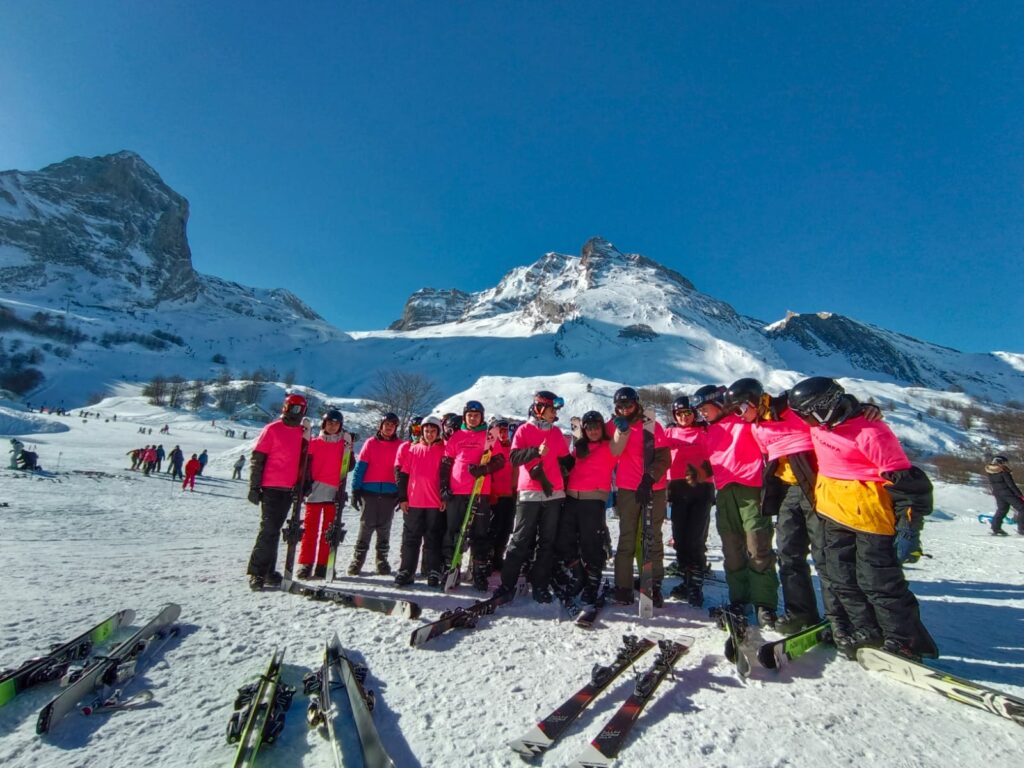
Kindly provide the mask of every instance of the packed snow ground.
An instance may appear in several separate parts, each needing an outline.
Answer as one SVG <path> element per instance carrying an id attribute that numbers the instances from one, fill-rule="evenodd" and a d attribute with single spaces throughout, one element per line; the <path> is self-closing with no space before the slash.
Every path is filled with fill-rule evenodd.
<path id="1" fill-rule="evenodd" d="M 1023 731 L 1010 722 L 873 675 L 821 648 L 773 673 L 755 666 L 751 680 L 742 683 L 723 655 L 723 636 L 702 611 L 671 601 L 648 623 L 637 620 L 635 607 L 607 607 L 596 630 L 587 632 L 559 619 L 559 609 L 522 598 L 470 631 L 450 633 L 416 650 L 407 646 L 411 629 L 445 609 L 479 597 L 468 589 L 449 597 L 420 586 L 399 590 L 388 576 L 342 577 L 341 586 L 420 601 L 425 615 L 415 622 L 305 600 L 281 593 L 250 593 L 244 573 L 259 514 L 245 499 L 246 482 L 228 480 L 235 457 L 250 450 L 252 442 L 225 437 L 218 425 L 123 400 L 96 419 L 32 415 L 39 428 L 19 437 L 39 454 L 45 472 L 37 476 L 0 468 L 0 528 L 3 532 L 4 589 L 0 607 L 0 665 L 14 666 L 123 607 L 134 608 L 138 627 L 168 601 L 181 603 L 183 630 L 127 690 L 149 687 L 156 693 L 152 705 L 103 717 L 68 716 L 49 739 L 35 736 L 37 711 L 58 691 L 55 683 L 28 691 L 0 710 L 0 764 L 8 768 L 35 766 L 212 766 L 229 764 L 235 751 L 223 740 L 236 689 L 263 671 L 275 646 L 286 647 L 285 680 L 300 687 L 279 742 L 262 753 L 266 765 L 330 766 L 329 748 L 305 723 L 301 676 L 318 665 L 325 636 L 337 630 L 346 649 L 369 666 L 368 686 L 378 692 L 374 719 L 397 766 L 519 766 L 508 744 L 583 685 L 593 664 L 610 661 L 623 633 L 694 640 L 691 649 L 645 711 L 619 758 L 618 766 L 940 766 L 984 763 L 991 768 L 1021 765 Z M 993 539 L 975 517 L 995 506 L 984 490 L 938 484 L 936 509 L 924 532 L 925 548 L 933 557 L 907 569 L 925 620 L 943 651 L 936 667 L 1024 696 L 1024 538 Z M 193 494 L 163 475 L 148 477 L 128 470 L 127 450 L 154 441 L 192 453 L 208 448 L 212 460 Z M 564 765 L 576 758 L 632 688 L 626 676 L 608 689 L 541 761 L 542 766 Z M 342 567 L 349 561 L 357 523 L 352 509 L 344 511 L 350 535 L 339 556 Z M 343 728 L 347 765 L 361 765 L 353 728 Z M 724 586 L 708 584 L 708 605 L 725 601 Z M 391 562 L 396 565 L 401 523 L 395 520 Z M 712 531 L 711 558 L 720 570 L 718 540 Z M 156 434 L 168 422 L 171 435 Z"/>

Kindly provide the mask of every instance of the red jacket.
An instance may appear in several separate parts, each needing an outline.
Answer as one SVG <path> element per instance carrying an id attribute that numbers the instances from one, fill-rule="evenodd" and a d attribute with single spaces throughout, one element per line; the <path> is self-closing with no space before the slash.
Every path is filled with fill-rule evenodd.
<path id="1" fill-rule="evenodd" d="M 198 459 L 190 459 L 185 466 L 185 472 L 186 476 L 192 476 L 198 474 L 202 466 Z"/>

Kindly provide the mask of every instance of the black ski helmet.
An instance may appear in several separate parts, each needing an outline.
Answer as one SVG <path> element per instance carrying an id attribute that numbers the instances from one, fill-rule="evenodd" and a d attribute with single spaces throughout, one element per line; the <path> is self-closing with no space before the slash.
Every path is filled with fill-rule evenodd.
<path id="1" fill-rule="evenodd" d="M 396 413 L 390 412 L 386 412 L 381 419 L 379 427 L 381 427 L 386 423 L 390 422 L 395 424 L 396 426 L 400 424 L 400 420 Z"/>
<path id="2" fill-rule="evenodd" d="M 583 414 L 581 421 L 581 425 L 584 429 L 588 427 L 588 425 L 598 425 L 604 429 L 605 421 L 601 413 L 592 410 Z"/>
<path id="3" fill-rule="evenodd" d="M 462 422 L 462 417 L 455 413 L 449 412 L 442 416 L 442 432 L 445 436 L 449 436 L 461 428 Z"/>
<path id="4" fill-rule="evenodd" d="M 745 402 L 755 406 L 759 405 L 761 399 L 764 394 L 764 390 L 763 386 L 757 379 L 751 378 L 741 378 L 733 383 L 726 392 L 725 397 L 725 406 L 728 408 L 738 408 L 740 404 Z"/>
<path id="5" fill-rule="evenodd" d="M 342 413 L 336 409 L 330 409 L 322 416 L 321 429 L 329 421 L 337 422 L 341 426 L 345 425 Z"/>
<path id="6" fill-rule="evenodd" d="M 689 399 L 691 405 L 695 410 L 706 404 L 713 404 L 723 409 L 726 387 L 719 385 L 706 385 L 699 388 Z"/>
<path id="7" fill-rule="evenodd" d="M 616 406 L 621 403 L 630 403 L 639 404 L 640 398 L 636 390 L 631 387 L 625 386 L 617 389 L 613 396 L 613 402 Z"/>
<path id="8" fill-rule="evenodd" d="M 484 407 L 478 400 L 468 400 L 463 409 L 463 419 L 468 412 L 478 412 L 481 416 L 482 419 L 486 413 Z"/>
<path id="9" fill-rule="evenodd" d="M 509 419 L 502 417 L 492 417 L 488 423 L 488 429 L 490 430 L 503 427 L 508 428 L 509 426 Z"/>
<path id="10" fill-rule="evenodd" d="M 1009 461 L 1007 457 L 1003 455 L 996 455 L 991 458 L 989 463 L 993 465 L 997 465 L 1004 466 L 1008 465 Z"/>
<path id="11" fill-rule="evenodd" d="M 846 390 L 833 378 L 817 376 L 808 378 L 798 383 L 789 390 L 788 402 L 791 409 L 801 417 L 811 417 L 821 424 L 832 424 L 837 416 L 837 407 Z"/>
<path id="12" fill-rule="evenodd" d="M 690 402 L 690 398 L 684 395 L 676 398 L 675 399 L 672 404 L 672 413 L 674 414 L 680 411 L 688 411 L 692 412 L 694 410 Z"/>

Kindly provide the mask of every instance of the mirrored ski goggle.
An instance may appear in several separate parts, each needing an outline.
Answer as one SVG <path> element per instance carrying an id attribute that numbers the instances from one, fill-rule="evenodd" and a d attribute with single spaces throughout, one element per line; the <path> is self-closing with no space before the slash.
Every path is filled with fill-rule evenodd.
<path id="1" fill-rule="evenodd" d="M 564 399 L 560 397 L 556 397 L 552 400 L 539 400 L 537 403 L 543 407 L 552 407 L 557 411 L 564 407 Z"/>
<path id="2" fill-rule="evenodd" d="M 410 426 L 410 431 L 412 435 L 417 436 L 422 433 L 422 425 L 418 424 L 414 424 Z"/>
<path id="3" fill-rule="evenodd" d="M 287 406 L 286 413 L 290 415 L 296 416 L 300 416 L 305 413 L 305 407 L 300 404 L 295 403 Z"/>

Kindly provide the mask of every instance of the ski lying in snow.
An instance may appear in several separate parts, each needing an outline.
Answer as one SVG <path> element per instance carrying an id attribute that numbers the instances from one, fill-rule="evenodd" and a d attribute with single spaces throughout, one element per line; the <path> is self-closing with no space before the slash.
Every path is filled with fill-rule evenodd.
<path id="1" fill-rule="evenodd" d="M 659 652 L 650 670 L 637 680 L 634 691 L 611 718 L 578 759 L 569 768 L 604 768 L 611 766 L 626 740 L 633 725 L 665 677 L 671 674 L 676 663 L 689 649 L 688 645 L 666 640 L 658 642 Z"/>
<path id="2" fill-rule="evenodd" d="M 337 652 L 340 663 L 341 679 L 347 693 L 349 703 L 355 722 L 361 748 L 364 768 L 394 768 L 394 763 L 385 750 L 372 718 L 372 713 L 375 703 L 375 697 L 372 691 L 367 690 L 364 685 L 368 670 L 365 665 L 355 663 L 347 657 L 335 635 L 334 641 L 337 645 Z"/>
<path id="3" fill-rule="evenodd" d="M 288 585 L 287 591 L 292 594 L 303 596 L 316 601 L 324 601 L 355 608 L 361 608 L 414 620 L 421 615 L 421 607 L 417 603 L 407 600 L 393 599 L 364 594 L 349 592 L 332 586 L 314 586 L 295 581 Z"/>
<path id="4" fill-rule="evenodd" d="M 780 669 L 785 662 L 797 658 L 818 645 L 831 639 L 831 624 L 826 620 L 805 628 L 784 638 L 762 644 L 757 651 L 757 659 L 762 666 L 769 669 Z"/>
<path id="5" fill-rule="evenodd" d="M 312 697 L 307 709 L 307 721 L 310 728 L 322 728 L 331 747 L 334 764 L 337 768 L 342 768 L 344 762 L 340 742 L 335 731 L 335 720 L 339 710 L 333 698 L 333 693 L 343 687 L 341 665 L 342 648 L 336 632 L 327 642 L 322 665 L 320 671 L 307 674 L 304 678 L 304 692 Z"/>
<path id="6" fill-rule="evenodd" d="M 239 688 L 227 729 L 226 737 L 229 744 L 239 743 L 232 768 L 241 768 L 255 765 L 257 753 L 263 744 L 273 744 L 283 728 L 285 716 L 295 692 L 295 688 L 281 682 L 281 671 L 284 655 L 284 649 L 276 649 L 266 671 L 258 681 Z"/>
<path id="7" fill-rule="evenodd" d="M 470 629 L 475 627 L 480 617 L 494 613 L 497 607 L 512 601 L 526 591 L 526 581 L 521 578 L 512 594 L 501 597 L 492 597 L 485 600 L 480 600 L 467 607 L 459 607 L 445 611 L 441 615 L 436 621 L 423 625 L 412 632 L 410 639 L 410 646 L 419 646 L 455 628 Z"/>
<path id="8" fill-rule="evenodd" d="M 602 584 L 594 604 L 590 605 L 582 605 L 578 614 L 575 619 L 575 625 L 582 628 L 587 629 L 592 629 L 600 611 L 606 604 L 612 590 L 611 585 L 606 579 Z"/>
<path id="9" fill-rule="evenodd" d="M 180 606 L 172 603 L 166 605 L 154 619 L 112 650 L 108 655 L 97 657 L 83 669 L 70 671 L 65 677 L 68 686 L 44 707 L 39 714 L 36 729 L 39 734 L 49 733 L 65 715 L 71 711 L 83 700 L 89 698 L 86 707 L 92 709 L 110 700 L 117 685 L 125 685 L 134 677 L 137 667 L 151 656 L 170 638 L 177 634 L 177 629 L 174 625 L 180 614 Z"/>
<path id="10" fill-rule="evenodd" d="M 741 645 L 746 635 L 748 624 L 747 617 L 725 607 L 711 608 L 709 613 L 721 629 L 725 630 L 729 634 L 725 641 L 724 654 L 727 659 L 735 665 L 738 674 L 744 679 L 748 678 L 751 672 L 751 664 L 742 649 Z"/>
<path id="11" fill-rule="evenodd" d="M 994 516 L 990 514 L 978 514 L 977 518 L 980 523 L 986 524 L 991 526 L 994 521 Z M 1015 524 L 1017 522 L 1015 514 L 1009 514 L 1004 518 L 1004 522 L 1011 524 Z"/>
<path id="12" fill-rule="evenodd" d="M 867 670 L 879 672 L 900 682 L 925 690 L 937 693 L 947 698 L 991 713 L 1024 725 L 1024 700 L 966 679 L 960 678 L 903 657 L 879 649 L 861 648 L 857 650 L 857 661 Z"/>
<path id="13" fill-rule="evenodd" d="M 508 743 L 511 749 L 527 758 L 543 754 L 554 742 L 608 686 L 627 670 L 642 656 L 656 644 L 652 641 L 625 634 L 623 644 L 611 665 L 595 665 L 592 670 L 590 682 L 520 738 Z"/>
<path id="14" fill-rule="evenodd" d="M 55 645 L 44 655 L 27 660 L 16 669 L 3 670 L 0 674 L 0 706 L 5 705 L 17 695 L 30 687 L 62 678 L 73 663 L 82 661 L 90 656 L 94 648 L 109 639 L 120 627 L 128 625 L 134 620 L 134 611 L 126 609 L 115 613 L 89 630 L 67 642 Z"/>

